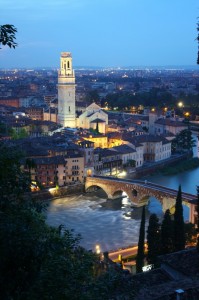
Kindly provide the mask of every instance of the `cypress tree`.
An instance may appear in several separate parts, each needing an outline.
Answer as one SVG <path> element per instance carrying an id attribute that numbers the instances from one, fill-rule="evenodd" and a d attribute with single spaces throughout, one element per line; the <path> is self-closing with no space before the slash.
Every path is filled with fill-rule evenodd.
<path id="1" fill-rule="evenodd" d="M 97 120 L 96 128 L 96 132 L 99 133 L 99 124 Z"/>
<path id="2" fill-rule="evenodd" d="M 173 231 L 173 221 L 171 220 L 171 216 L 169 208 L 168 211 L 167 209 L 164 215 L 164 218 L 162 222 L 161 229 L 161 254 L 166 254 L 170 253 L 174 251 L 174 247 L 173 240 L 174 242 Z"/>
<path id="3" fill-rule="evenodd" d="M 185 247 L 185 236 L 184 223 L 183 214 L 182 197 L 181 190 L 181 186 L 180 184 L 178 191 L 177 197 L 176 200 L 174 218 L 174 245 L 175 251 L 179 251 L 184 249 Z"/>
<path id="4" fill-rule="evenodd" d="M 144 252 L 145 234 L 145 206 L 143 206 L 142 213 L 140 228 L 139 237 L 138 246 L 138 250 L 136 260 L 136 273 L 138 273 L 142 272 L 142 268 L 144 264 Z"/>
<path id="5" fill-rule="evenodd" d="M 161 249 L 160 240 L 160 227 L 159 220 L 156 214 L 152 214 L 150 217 L 149 222 L 147 233 L 147 237 L 148 251 L 147 258 L 148 264 L 153 264 L 155 268 L 157 265 L 157 258 L 159 254 L 160 256 L 160 247 Z"/>

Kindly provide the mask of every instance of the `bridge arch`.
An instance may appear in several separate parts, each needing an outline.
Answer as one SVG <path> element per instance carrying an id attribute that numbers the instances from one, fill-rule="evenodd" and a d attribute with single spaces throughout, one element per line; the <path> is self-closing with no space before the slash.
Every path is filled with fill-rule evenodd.
<path id="1" fill-rule="evenodd" d="M 99 184 L 101 183 L 97 184 L 89 185 L 87 188 L 85 185 L 85 192 L 91 192 L 95 191 L 99 188 L 102 189 L 105 194 L 106 194 L 107 198 L 109 197 L 107 190 L 102 186 Z"/>
<path id="2" fill-rule="evenodd" d="M 148 197 L 153 197 L 157 199 L 162 205 L 163 211 L 174 207 L 177 195 L 177 191 L 173 189 L 155 184 L 155 183 L 138 180 L 128 180 L 115 178 L 111 177 L 97 176 L 87 177 L 85 183 L 85 187 L 86 191 L 90 186 L 98 186 L 103 189 L 106 193 L 109 199 L 114 199 L 116 195 L 122 191 L 126 193 L 129 199 L 132 203 L 132 205 L 137 206 L 142 206 L 148 204 Z M 186 193 L 182 193 L 182 198 L 185 205 L 190 206 L 189 201 L 197 198 L 197 196 Z"/>

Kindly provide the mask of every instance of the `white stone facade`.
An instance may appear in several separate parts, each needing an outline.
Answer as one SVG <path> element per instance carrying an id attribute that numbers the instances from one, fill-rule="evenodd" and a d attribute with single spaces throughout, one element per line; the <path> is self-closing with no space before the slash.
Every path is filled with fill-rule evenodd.
<path id="1" fill-rule="evenodd" d="M 60 69 L 58 73 L 58 86 L 57 84 L 58 90 L 58 123 L 59 123 L 64 127 L 68 127 L 75 128 L 76 126 L 76 118 L 75 97 L 75 75 L 74 71 L 72 67 L 72 57 L 70 52 L 63 52 L 61 53 L 60 64 Z"/>
<path id="2" fill-rule="evenodd" d="M 88 129 L 93 128 L 91 129 L 96 129 L 96 126 L 98 122 L 98 127 L 99 133 L 106 133 L 108 126 L 108 114 L 105 113 L 101 108 L 101 107 L 94 103 L 93 103 L 87 107 L 85 112 L 80 115 L 77 121 L 77 126 L 81 128 Z"/>

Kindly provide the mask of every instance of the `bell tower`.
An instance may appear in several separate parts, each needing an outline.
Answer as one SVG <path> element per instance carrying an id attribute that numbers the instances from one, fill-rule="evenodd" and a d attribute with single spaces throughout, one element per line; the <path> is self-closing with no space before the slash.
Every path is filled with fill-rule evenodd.
<path id="1" fill-rule="evenodd" d="M 61 52 L 60 63 L 60 68 L 58 72 L 58 85 L 57 83 L 58 91 L 58 123 L 59 123 L 64 127 L 70 127 L 75 128 L 76 126 L 76 120 L 75 99 L 75 75 L 74 71 L 72 67 L 72 56 L 70 52 Z"/>

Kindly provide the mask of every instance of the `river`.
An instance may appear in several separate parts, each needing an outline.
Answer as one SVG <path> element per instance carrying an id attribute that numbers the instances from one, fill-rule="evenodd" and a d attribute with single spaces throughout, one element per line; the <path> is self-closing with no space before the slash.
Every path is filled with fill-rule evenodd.
<path id="1" fill-rule="evenodd" d="M 58 199 L 51 201 L 47 211 L 47 222 L 49 225 L 56 226 L 63 225 L 68 229 L 73 229 L 75 234 L 80 233 L 82 237 L 80 244 L 88 249 L 96 250 L 95 249 L 96 244 L 100 244 L 100 251 L 108 251 L 137 244 L 138 240 L 140 224 L 141 208 L 132 208 L 127 198 L 123 198 L 123 200 L 111 200 L 107 201 L 105 195 L 86 194 L 84 195 L 77 195 Z M 158 184 L 176 189 L 181 185 L 184 192 L 196 194 L 196 186 L 199 185 L 199 168 L 193 170 L 184 172 L 180 174 L 169 176 L 158 175 L 147 178 L 150 181 Z M 147 221 L 151 213 L 156 213 L 161 220 L 163 215 L 160 203 L 155 198 L 150 197 L 146 212 Z M 189 212 L 187 207 L 184 207 L 184 219 L 187 220 Z"/>

